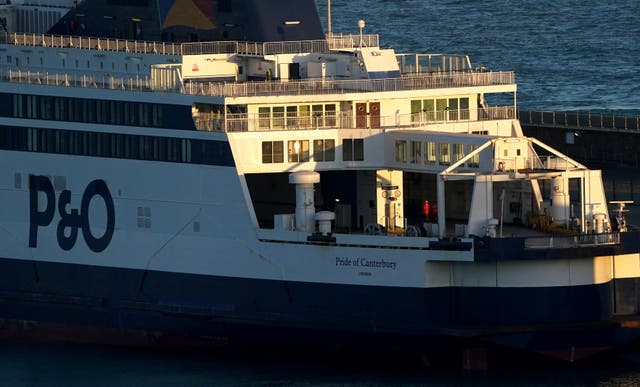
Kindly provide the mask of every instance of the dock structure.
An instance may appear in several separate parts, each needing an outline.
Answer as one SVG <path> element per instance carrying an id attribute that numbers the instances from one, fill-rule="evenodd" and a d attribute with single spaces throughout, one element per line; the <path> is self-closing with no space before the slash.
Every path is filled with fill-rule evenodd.
<path id="1" fill-rule="evenodd" d="M 584 111 L 548 111 L 518 110 L 518 116 L 525 135 L 534 136 L 551 145 L 568 155 L 587 164 L 601 168 L 640 167 L 640 158 L 638 151 L 640 144 L 640 115 L 624 115 L 620 114 Z"/>

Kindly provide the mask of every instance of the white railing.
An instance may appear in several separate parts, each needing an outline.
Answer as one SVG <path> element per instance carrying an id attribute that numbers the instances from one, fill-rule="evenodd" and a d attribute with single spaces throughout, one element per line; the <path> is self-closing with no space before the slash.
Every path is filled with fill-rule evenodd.
<path id="1" fill-rule="evenodd" d="M 348 93 L 359 92 L 384 92 L 429 89 L 483 86 L 515 84 L 515 76 L 513 71 L 507 72 L 475 72 L 404 76 L 400 78 L 375 79 L 367 80 L 309 80 L 282 82 L 254 82 L 230 83 L 208 82 L 191 82 L 185 85 L 186 94 L 211 96 L 230 97 L 265 96 Z"/>
<path id="2" fill-rule="evenodd" d="M 289 53 L 318 53 L 327 52 L 333 49 L 340 49 L 356 47 L 360 44 L 360 35 L 330 35 L 326 39 L 312 40 L 271 42 L 259 42 L 221 41 L 185 43 L 178 44 L 152 41 L 141 41 L 105 38 L 40 34 L 10 33 L 0 33 L 0 43 L 29 46 L 87 49 L 95 49 L 109 51 L 120 51 L 147 54 L 172 55 L 233 54 L 256 55 L 269 55 Z M 362 35 L 363 43 L 368 47 L 378 46 L 378 35 Z"/>
<path id="3" fill-rule="evenodd" d="M 56 86 L 109 89 L 113 89 L 137 91 L 152 91 L 152 86 L 151 79 L 148 77 L 135 76 L 137 77 L 123 77 L 104 75 L 100 76 L 92 75 L 87 75 L 80 73 L 57 73 L 37 72 L 14 70 L 9 69 L 5 71 L 0 72 L 0 78 L 10 82 Z"/>
<path id="4" fill-rule="evenodd" d="M 203 131 L 228 131 L 232 132 L 247 131 L 267 131 L 290 130 L 371 128 L 416 128 L 433 124 L 473 122 L 491 120 L 495 120 L 495 118 L 488 119 L 483 117 L 473 118 L 474 112 L 470 110 L 459 109 L 453 115 L 453 111 L 441 112 L 423 112 L 415 114 L 400 114 L 392 116 L 368 116 L 357 117 L 349 112 L 341 112 L 330 114 L 324 114 L 285 116 L 279 116 L 255 114 L 227 114 L 226 118 L 218 114 L 196 113 L 193 117 L 197 129 Z M 489 109 L 497 111 L 512 111 L 511 116 L 504 119 L 515 119 L 515 108 L 507 106 L 500 106 Z"/>
<path id="5" fill-rule="evenodd" d="M 369 47 L 379 47 L 379 35 L 375 34 L 371 35 L 333 34 L 325 36 L 330 49 L 336 50 L 341 49 L 353 48 L 362 46 Z"/>
<path id="6" fill-rule="evenodd" d="M 118 39 L 101 38 L 38 34 L 25 34 L 17 33 L 7 34 L 0 34 L 0 43 L 7 43 L 16 45 L 84 49 L 93 49 L 109 51 L 117 51 L 147 54 L 174 55 L 181 55 L 181 45 L 171 43 L 147 41 L 137 41 Z"/>
<path id="7" fill-rule="evenodd" d="M 472 71 L 470 59 L 467 55 L 443 54 L 403 54 L 396 54 L 396 58 L 398 62 L 400 69 L 403 74 L 415 74 L 439 72 Z"/>

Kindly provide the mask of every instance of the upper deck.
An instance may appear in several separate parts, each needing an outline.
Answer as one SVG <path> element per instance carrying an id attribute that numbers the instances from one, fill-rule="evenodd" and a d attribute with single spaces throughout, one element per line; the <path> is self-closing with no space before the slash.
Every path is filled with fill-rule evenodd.
<path id="1" fill-rule="evenodd" d="M 145 91 L 158 91 L 210 97 L 228 98 L 376 93 L 457 88 L 483 88 L 483 92 L 515 92 L 515 74 L 511 71 L 495 72 L 472 68 L 468 57 L 460 55 L 432 54 L 394 54 L 399 72 L 375 78 L 365 71 L 356 72 L 357 66 L 362 67 L 367 58 L 357 56 L 363 47 L 370 48 L 371 57 L 380 56 L 378 35 L 332 35 L 323 40 L 268 42 L 263 43 L 234 41 L 185 43 L 179 44 L 70 36 L 0 33 L 0 43 L 9 49 L 4 58 L 0 58 L 0 77 L 2 81 L 59 86 Z M 346 60 L 342 74 L 311 73 L 311 66 L 317 67 L 317 61 L 296 63 L 294 58 L 323 54 L 322 62 L 326 65 Z M 283 61 L 300 66 L 309 66 L 307 73 L 293 75 L 284 70 Z M 210 67 L 223 61 L 228 69 L 218 71 Z M 275 74 L 272 78 L 262 66 Z M 200 73 L 190 73 L 192 69 L 200 69 Z M 12 47 L 14 55 L 8 55 Z"/>

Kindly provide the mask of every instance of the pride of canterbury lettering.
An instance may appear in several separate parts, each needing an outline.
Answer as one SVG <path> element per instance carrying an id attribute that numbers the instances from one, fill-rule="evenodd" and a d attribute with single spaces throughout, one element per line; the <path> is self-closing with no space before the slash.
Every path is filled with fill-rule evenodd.
<path id="1" fill-rule="evenodd" d="M 75 246 L 80 229 L 87 246 L 96 253 L 103 251 L 107 248 L 113 236 L 115 221 L 115 212 L 113 198 L 104 180 L 97 179 L 90 182 L 85 189 L 81 199 L 80 208 L 69 208 L 71 203 L 71 191 L 63 190 L 60 194 L 57 201 L 57 209 L 60 219 L 57 225 L 56 235 L 59 246 L 66 251 L 70 250 Z M 56 209 L 56 200 L 54 188 L 48 176 L 29 175 L 30 220 L 29 239 L 29 247 L 33 248 L 37 247 L 39 227 L 48 227 L 53 221 Z M 98 237 L 93 235 L 89 221 L 89 205 L 94 198 L 103 200 L 106 207 L 106 222 L 104 235 Z M 43 209 L 39 208 L 38 199 L 40 191 L 45 195 L 46 204 Z"/>

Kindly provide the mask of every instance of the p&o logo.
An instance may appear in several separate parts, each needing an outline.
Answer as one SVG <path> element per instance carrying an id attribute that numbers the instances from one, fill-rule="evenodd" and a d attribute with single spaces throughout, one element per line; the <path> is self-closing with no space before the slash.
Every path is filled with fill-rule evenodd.
<path id="1" fill-rule="evenodd" d="M 80 209 L 68 208 L 71 201 L 71 190 L 64 190 L 60 193 L 57 204 L 57 208 L 60 219 L 57 225 L 57 240 L 61 249 L 68 251 L 74 247 L 78 236 L 78 230 L 81 229 L 83 237 L 88 247 L 93 251 L 97 253 L 106 249 L 112 239 L 115 225 L 115 212 L 113 198 L 104 180 L 97 179 L 89 183 L 82 194 Z M 38 237 L 38 228 L 50 226 L 55 214 L 56 204 L 55 191 L 50 179 L 46 176 L 29 175 L 30 218 L 29 247 L 33 248 L 37 247 Z M 104 235 L 98 237 L 93 235 L 89 221 L 89 208 L 91 201 L 96 197 L 103 200 L 106 207 L 106 222 Z M 38 202 L 39 191 L 46 195 L 46 205 L 41 212 Z"/>

